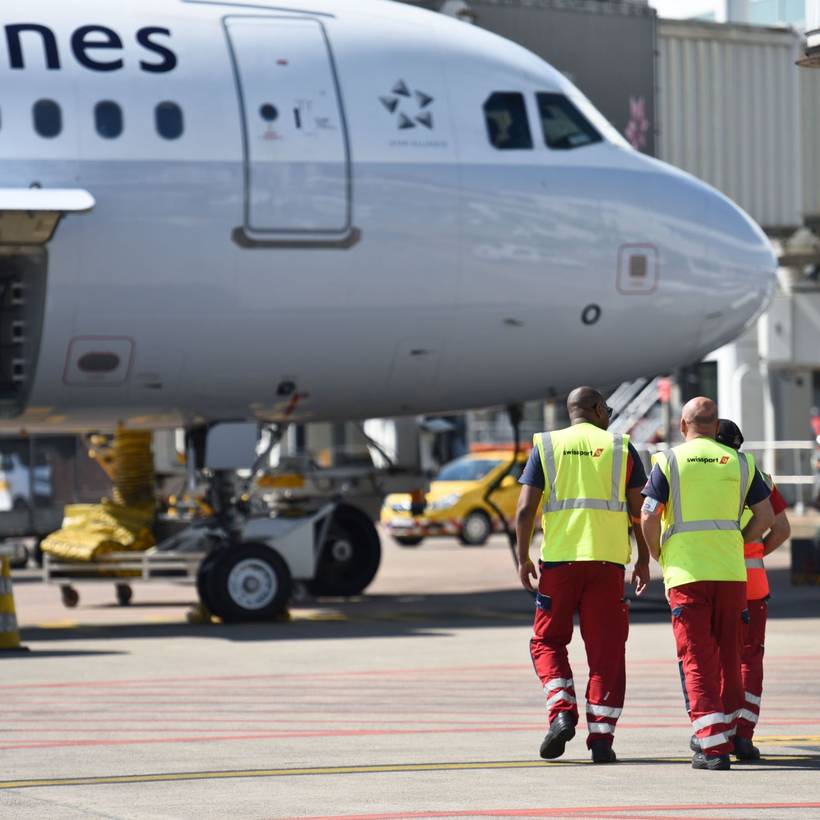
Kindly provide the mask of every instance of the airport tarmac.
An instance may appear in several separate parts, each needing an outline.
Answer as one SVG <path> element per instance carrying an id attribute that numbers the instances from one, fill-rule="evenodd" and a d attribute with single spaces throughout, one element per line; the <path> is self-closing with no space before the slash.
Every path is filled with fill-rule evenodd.
<path id="1" fill-rule="evenodd" d="M 385 538 L 383 567 L 369 594 L 359 601 L 307 601 L 293 609 L 292 622 L 251 626 L 191 625 L 184 621 L 194 590 L 169 584 L 136 587 L 133 606 L 116 608 L 110 585 L 80 585 L 80 607 L 64 610 L 56 588 L 21 579 L 15 586 L 17 612 L 30 653 L 2 658 L 0 684 L 0 816 L 12 818 L 306 818 L 586 817 L 647 819 L 820 818 L 820 597 L 816 588 L 788 586 L 788 547 L 769 560 L 773 590 L 767 647 L 767 678 L 758 738 L 765 760 L 735 765 L 730 772 L 693 772 L 670 624 L 658 580 L 646 601 L 634 603 L 628 654 L 628 693 L 615 741 L 619 764 L 592 766 L 581 730 L 558 762 L 541 762 L 537 751 L 545 729 L 544 699 L 527 655 L 533 601 L 519 588 L 506 541 L 496 536 L 485 549 L 464 549 L 452 540 L 433 539 L 416 549 L 400 549 Z M 579 693 L 587 675 L 578 633 L 570 651 Z"/>

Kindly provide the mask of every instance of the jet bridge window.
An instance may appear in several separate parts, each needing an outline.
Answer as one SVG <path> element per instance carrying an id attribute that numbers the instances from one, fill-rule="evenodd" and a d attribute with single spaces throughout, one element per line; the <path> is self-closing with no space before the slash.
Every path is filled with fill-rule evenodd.
<path id="1" fill-rule="evenodd" d="M 527 116 L 526 106 L 523 94 L 515 92 L 494 92 L 485 102 L 483 106 L 488 137 L 490 142 L 498 150 L 520 149 L 533 149 L 533 144 Z"/>
<path id="2" fill-rule="evenodd" d="M 183 113 L 179 105 L 173 102 L 165 101 L 157 105 L 155 111 L 155 122 L 157 131 L 162 138 L 169 140 L 173 140 L 177 139 L 182 135 L 184 128 Z"/>
<path id="3" fill-rule="evenodd" d="M 123 130 L 123 116 L 121 107 L 116 103 L 112 101 L 101 101 L 96 104 L 94 111 L 95 125 L 97 133 L 102 137 L 106 139 L 114 139 L 120 136 Z"/>
<path id="4" fill-rule="evenodd" d="M 551 93 L 537 93 L 537 99 L 545 143 L 549 148 L 559 150 L 570 150 L 602 141 L 602 137 L 570 100 L 563 95 Z"/>
<path id="5" fill-rule="evenodd" d="M 32 110 L 35 130 L 41 137 L 48 138 L 55 138 L 62 132 L 62 114 L 60 106 L 52 100 L 42 99 L 35 103 Z"/>

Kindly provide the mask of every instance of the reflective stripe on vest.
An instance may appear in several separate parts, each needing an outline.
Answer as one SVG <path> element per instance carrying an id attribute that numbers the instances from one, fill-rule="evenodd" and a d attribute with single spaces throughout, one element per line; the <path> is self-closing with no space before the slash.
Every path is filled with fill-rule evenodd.
<path id="1" fill-rule="evenodd" d="M 551 433 L 541 433 L 542 449 L 547 474 L 546 479 L 550 486 L 550 492 L 542 507 L 544 514 L 566 510 L 599 510 L 615 512 L 627 512 L 627 503 L 619 501 L 620 491 L 620 482 L 623 460 L 623 451 L 624 439 L 623 435 L 613 435 L 613 451 L 611 493 L 610 500 L 579 498 L 556 500 L 556 487 L 557 473 Z"/>
<path id="2" fill-rule="evenodd" d="M 763 559 L 759 558 L 752 559 L 748 558 L 744 560 L 747 569 L 763 569 L 765 566 Z"/>
<path id="3" fill-rule="evenodd" d="M 737 453 L 740 469 L 740 495 L 737 519 L 713 519 L 690 521 L 683 522 L 680 474 L 674 449 L 670 449 L 665 453 L 669 471 L 669 490 L 674 520 L 671 526 L 664 531 L 661 540 L 662 544 L 674 535 L 684 533 L 714 531 L 740 531 L 740 524 L 746 502 L 747 488 L 749 476 L 749 466 L 745 454 L 741 452 Z"/>

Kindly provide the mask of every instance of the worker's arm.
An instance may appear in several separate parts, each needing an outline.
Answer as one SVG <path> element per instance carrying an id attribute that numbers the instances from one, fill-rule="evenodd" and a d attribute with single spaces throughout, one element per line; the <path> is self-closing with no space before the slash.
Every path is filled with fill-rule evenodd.
<path id="1" fill-rule="evenodd" d="M 775 516 L 774 521 L 768 533 L 763 539 L 764 551 L 764 556 L 768 555 L 774 551 L 786 541 L 790 537 L 791 533 L 790 523 L 784 509 Z"/>
<path id="2" fill-rule="evenodd" d="M 750 543 L 761 540 L 764 533 L 771 528 L 774 523 L 775 517 L 768 496 L 754 504 L 749 505 L 753 514 L 751 519 L 742 532 L 744 543 Z"/>
<path id="3" fill-rule="evenodd" d="M 524 484 L 521 490 L 517 506 L 515 527 L 516 531 L 519 573 L 521 582 L 525 589 L 531 592 L 536 591 L 530 579 L 538 580 L 537 571 L 530 557 L 530 546 L 537 512 L 540 505 L 543 493 L 541 489 L 536 487 Z"/>
<path id="4" fill-rule="evenodd" d="M 661 547 L 661 518 L 665 504 L 668 500 L 669 490 L 668 483 L 658 463 L 656 463 L 652 469 L 647 483 L 642 492 L 644 498 L 640 513 L 641 518 L 640 527 L 648 549 L 651 555 L 656 561 L 660 561 Z"/>
<path id="5" fill-rule="evenodd" d="M 646 588 L 650 580 L 649 559 L 650 555 L 648 546 L 639 525 L 643 498 L 640 487 L 631 487 L 626 490 L 627 503 L 630 517 L 634 524 L 633 529 L 636 541 L 638 555 L 633 570 L 631 581 L 635 586 L 635 592 L 639 597 Z"/>
<path id="6" fill-rule="evenodd" d="M 641 530 L 650 554 L 656 561 L 660 561 L 661 547 L 660 541 L 661 537 L 661 518 L 659 512 L 648 508 L 646 501 L 641 511 Z"/>

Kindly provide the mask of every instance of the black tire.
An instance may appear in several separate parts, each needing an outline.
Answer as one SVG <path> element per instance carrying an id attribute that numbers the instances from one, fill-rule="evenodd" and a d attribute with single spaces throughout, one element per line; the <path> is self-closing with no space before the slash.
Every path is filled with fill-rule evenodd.
<path id="1" fill-rule="evenodd" d="M 115 585 L 116 598 L 119 606 L 127 606 L 130 604 L 133 597 L 133 590 L 129 584 L 121 583 Z"/>
<path id="2" fill-rule="evenodd" d="M 206 610 L 210 613 L 214 612 L 213 605 L 208 592 L 209 586 L 210 574 L 218 559 L 221 558 L 222 549 L 216 549 L 212 551 L 203 559 L 198 568 L 196 580 L 196 587 L 199 600 Z"/>
<path id="3" fill-rule="evenodd" d="M 37 567 L 41 568 L 43 564 L 44 560 L 44 554 L 42 548 L 42 539 L 38 539 L 32 551 L 31 556 L 37 566 Z"/>
<path id="4" fill-rule="evenodd" d="M 401 546 L 406 548 L 410 548 L 418 546 L 423 542 L 424 538 L 423 536 L 405 536 L 393 535 L 394 541 Z"/>
<path id="5" fill-rule="evenodd" d="M 279 553 L 265 544 L 248 542 L 217 551 L 214 564 L 205 575 L 206 599 L 210 604 L 209 609 L 225 622 L 270 621 L 286 612 L 292 589 L 292 579 L 288 566 Z"/>
<path id="6" fill-rule="evenodd" d="M 63 605 L 68 608 L 73 608 L 78 605 L 80 596 L 76 589 L 69 585 L 64 585 L 60 587 L 61 596 Z"/>
<path id="7" fill-rule="evenodd" d="M 483 546 L 487 541 L 492 531 L 492 525 L 489 516 L 481 510 L 474 510 L 465 517 L 462 523 L 462 527 L 459 539 L 464 546 Z"/>
<path id="8" fill-rule="evenodd" d="M 28 548 L 23 545 L 22 550 L 19 557 L 9 560 L 10 569 L 26 569 L 30 555 Z"/>
<path id="9" fill-rule="evenodd" d="M 315 596 L 351 597 L 361 594 L 372 581 L 378 570 L 381 558 L 381 547 L 378 533 L 371 519 L 358 508 L 341 503 L 336 508 L 320 553 L 314 579 L 306 583 L 307 589 Z"/>

